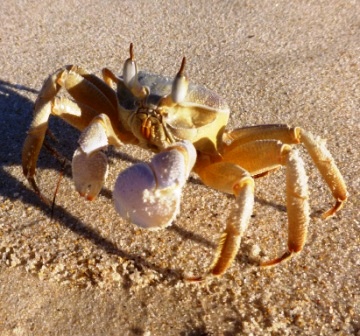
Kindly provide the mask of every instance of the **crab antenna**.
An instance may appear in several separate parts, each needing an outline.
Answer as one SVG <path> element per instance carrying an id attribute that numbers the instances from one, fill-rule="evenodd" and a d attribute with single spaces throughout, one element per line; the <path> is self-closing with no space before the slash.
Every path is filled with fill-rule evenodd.
<path id="1" fill-rule="evenodd" d="M 184 71 L 186 62 L 186 58 L 184 56 L 179 70 L 173 82 L 172 87 L 171 98 L 174 103 L 181 103 L 185 98 L 187 94 L 188 90 L 188 86 L 189 84 L 187 79 L 185 75 L 184 76 Z"/>

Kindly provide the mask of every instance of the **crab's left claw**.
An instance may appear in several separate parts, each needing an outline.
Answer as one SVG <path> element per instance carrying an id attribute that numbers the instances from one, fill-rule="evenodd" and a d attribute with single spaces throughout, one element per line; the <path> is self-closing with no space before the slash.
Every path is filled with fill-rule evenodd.
<path id="1" fill-rule="evenodd" d="M 110 120 L 106 115 L 102 114 L 93 119 L 91 123 L 82 133 L 79 140 L 79 146 L 73 155 L 72 164 L 72 172 L 76 190 L 83 196 L 92 201 L 99 193 L 106 179 L 108 170 L 107 158 L 103 151 L 110 144 L 114 144 L 119 145 L 120 143 L 115 135 Z"/>
<path id="2" fill-rule="evenodd" d="M 76 190 L 80 193 L 79 194 L 89 200 L 93 200 L 99 193 L 106 179 L 107 175 L 107 159 L 106 155 L 102 151 L 98 151 L 94 153 L 87 154 L 79 147 L 75 152 L 72 161 L 72 172 Z"/>
<path id="3" fill-rule="evenodd" d="M 179 211 L 180 201 L 182 189 L 192 169 L 196 159 L 196 151 L 193 145 L 188 141 L 183 141 L 174 144 L 155 156 L 149 164 L 140 163 L 132 166 L 125 170 L 118 176 L 113 193 L 113 197 L 116 210 L 122 217 L 127 218 L 134 224 L 143 228 L 154 229 L 158 229 L 170 225 L 175 218 Z"/>

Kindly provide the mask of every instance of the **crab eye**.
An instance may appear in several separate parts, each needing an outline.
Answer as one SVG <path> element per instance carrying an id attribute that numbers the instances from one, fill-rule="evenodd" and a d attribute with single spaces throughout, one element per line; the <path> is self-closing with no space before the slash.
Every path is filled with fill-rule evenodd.
<path id="1" fill-rule="evenodd" d="M 186 58 L 184 57 L 179 71 L 175 77 L 172 86 L 171 98 L 174 103 L 181 103 L 185 98 L 187 94 L 188 90 L 188 81 L 185 75 L 184 76 L 184 71 L 186 60 Z"/>

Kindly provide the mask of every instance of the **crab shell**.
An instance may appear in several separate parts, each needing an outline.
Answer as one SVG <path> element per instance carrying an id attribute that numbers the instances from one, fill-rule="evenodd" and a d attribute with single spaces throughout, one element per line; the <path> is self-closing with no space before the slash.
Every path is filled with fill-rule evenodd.
<path id="1" fill-rule="evenodd" d="M 157 109 L 161 105 L 163 123 L 166 133 L 176 141 L 183 140 L 191 141 L 197 150 L 203 153 L 215 154 L 222 143 L 222 136 L 229 118 L 230 110 L 225 100 L 215 93 L 203 86 L 193 84 L 189 84 L 186 96 L 180 103 L 160 103 L 165 99 L 171 95 L 172 88 L 174 80 L 172 77 L 167 77 L 140 71 L 138 74 L 138 79 L 140 84 L 148 89 L 150 93 L 146 98 L 144 105 L 146 109 Z M 142 147 L 149 148 L 149 139 L 145 139 L 141 131 L 141 121 L 136 118 L 137 114 L 133 112 L 138 108 L 138 100 L 124 84 L 121 80 L 117 88 L 117 93 L 121 106 L 126 112 L 119 116 L 123 125 L 139 139 Z M 157 145 L 158 149 L 165 146 Z"/>

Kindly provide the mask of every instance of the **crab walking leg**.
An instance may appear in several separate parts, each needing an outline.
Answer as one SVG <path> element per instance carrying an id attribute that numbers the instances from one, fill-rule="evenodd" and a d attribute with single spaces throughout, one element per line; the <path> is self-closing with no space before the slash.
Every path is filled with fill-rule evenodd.
<path id="1" fill-rule="evenodd" d="M 261 140 L 243 144 L 234 148 L 223 156 L 223 160 L 235 162 L 248 170 L 253 175 L 255 175 L 275 168 L 280 165 L 285 165 L 287 170 L 286 179 L 287 212 L 288 216 L 288 250 L 282 257 L 261 264 L 264 266 L 274 265 L 288 258 L 295 252 L 301 251 L 305 243 L 309 218 L 308 190 L 307 185 L 307 178 L 303 162 L 299 156 L 297 150 L 292 149 L 290 145 L 284 144 L 278 141 L 270 140 Z"/>
<path id="2" fill-rule="evenodd" d="M 41 193 L 40 189 L 39 189 L 35 180 L 36 164 L 45 136 L 48 125 L 48 120 L 52 110 L 52 101 L 55 95 L 57 94 L 61 87 L 56 82 L 59 73 L 55 73 L 46 80 L 35 103 L 33 120 L 32 121 L 26 138 L 24 144 L 22 152 L 22 162 L 23 172 L 30 184 L 39 196 L 45 201 L 47 201 L 45 197 Z"/>
<path id="3" fill-rule="evenodd" d="M 108 116 L 104 114 L 101 114 L 92 120 L 89 126 L 84 129 L 78 141 L 79 145 L 73 156 L 72 163 L 72 172 L 76 190 L 83 196 L 92 201 L 99 193 L 106 179 L 108 170 L 107 157 L 102 151 L 107 148 L 108 145 L 120 146 L 121 144 L 114 131 L 110 120 Z"/>
<path id="4" fill-rule="evenodd" d="M 99 114 L 104 113 L 108 115 L 113 122 L 117 122 L 117 104 L 115 92 L 102 81 L 94 76 L 86 73 L 83 69 L 76 66 L 72 66 L 63 70 L 59 75 L 57 81 L 75 100 L 77 102 L 85 104 L 89 106 Z"/>
<path id="5" fill-rule="evenodd" d="M 219 244 L 217 254 L 210 269 L 210 274 L 216 276 L 223 274 L 231 264 L 239 250 L 241 239 L 248 226 L 253 211 L 254 201 L 254 180 L 249 176 L 245 176 L 234 185 L 234 194 L 236 197 L 236 203 L 227 221 L 227 225 Z"/>
<path id="6" fill-rule="evenodd" d="M 232 193 L 236 196 L 236 201 L 230 215 L 227 220 L 226 227 L 220 239 L 215 257 L 212 264 L 207 272 L 204 276 L 186 277 L 186 281 L 202 281 L 208 276 L 218 276 L 224 273 L 231 264 L 235 257 L 239 249 L 242 235 L 246 230 L 253 210 L 254 200 L 254 181 L 247 171 L 235 164 L 227 162 L 220 162 L 201 167 L 197 172 L 205 184 L 218 190 L 228 193 Z"/>
<path id="7" fill-rule="evenodd" d="M 60 116 L 74 126 L 81 130 L 85 128 L 95 116 L 102 112 L 106 112 L 114 122 L 117 122 L 117 100 L 115 92 L 102 81 L 94 76 L 86 73 L 86 71 L 76 66 L 69 65 L 56 71 L 54 74 L 50 75 L 43 85 L 34 107 L 34 116 L 23 147 L 22 156 L 22 160 L 23 172 L 30 184 L 43 200 L 47 201 L 40 191 L 35 179 L 36 169 L 36 164 L 45 136 L 48 126 L 48 121 L 51 114 Z M 56 96 L 62 87 L 70 93 L 70 95 L 78 101 L 75 103 L 66 98 L 57 98 Z M 118 137 L 122 137 L 122 135 L 118 133 Z"/>
<path id="8" fill-rule="evenodd" d="M 183 188 L 195 162 L 196 158 L 196 151 L 193 145 L 188 141 L 182 141 L 173 144 L 164 151 L 154 156 L 149 164 L 142 163 L 134 165 L 126 169 L 119 175 L 115 184 L 113 195 L 114 203 L 116 211 L 124 218 L 128 219 L 134 224 L 140 227 L 148 229 L 157 229 L 165 227 L 171 224 L 179 212 L 181 194 Z"/>
<path id="9" fill-rule="evenodd" d="M 271 124 L 267 125 L 262 125 L 250 126 L 237 129 L 230 131 L 224 133 L 223 138 L 224 142 L 229 144 L 225 146 L 224 151 L 227 152 L 242 145 L 246 143 L 252 142 L 260 140 L 278 140 L 283 143 L 290 144 L 296 144 L 300 143 L 299 134 L 300 131 L 299 128 L 293 128 L 283 124 Z"/>
<path id="10" fill-rule="evenodd" d="M 289 147 L 289 145 L 285 145 L 279 141 L 273 140 L 259 140 L 240 145 L 225 153 L 222 157 L 223 161 L 235 163 L 249 172 L 252 177 L 275 169 L 282 165 L 283 165 L 283 158 L 282 154 L 284 150 Z"/>
<path id="11" fill-rule="evenodd" d="M 81 131 L 85 129 L 98 114 L 95 110 L 84 104 L 77 102 L 75 102 L 65 97 L 55 97 L 53 101 L 51 114 L 59 117 L 68 123 L 76 128 Z"/>
<path id="12" fill-rule="evenodd" d="M 323 214 L 323 218 L 327 218 L 332 216 L 341 209 L 343 205 L 347 198 L 347 191 L 345 182 L 338 168 L 335 163 L 333 158 L 331 154 L 328 150 L 325 145 L 325 141 L 321 139 L 315 139 L 312 134 L 301 129 L 301 139 L 314 162 L 330 189 L 334 198 L 337 200 L 334 206 Z"/>
<path id="13" fill-rule="evenodd" d="M 289 259 L 293 254 L 301 251 L 302 250 L 306 240 L 308 226 L 310 219 L 310 212 L 308 200 L 308 190 L 307 179 L 303 160 L 300 158 L 297 150 L 291 150 L 288 146 L 283 152 L 286 158 L 285 164 L 287 169 L 286 176 L 286 189 L 288 224 L 288 250 L 281 256 L 273 260 L 262 262 L 260 266 L 272 266 L 277 264 L 284 260 Z"/>
<path id="14" fill-rule="evenodd" d="M 224 234 L 220 242 L 217 255 L 207 275 L 222 275 L 231 264 L 239 248 L 241 237 L 246 229 L 252 213 L 254 198 L 254 182 L 250 175 L 256 175 L 264 171 L 268 171 L 284 164 L 287 168 L 286 189 L 288 214 L 288 251 L 281 257 L 261 264 L 265 266 L 274 265 L 290 257 L 293 253 L 301 251 L 305 243 L 309 218 L 307 179 L 303 162 L 296 151 L 290 146 L 277 141 L 267 140 L 246 143 L 235 148 L 222 156 L 223 162 L 216 163 L 207 165 L 205 160 L 194 168 L 205 184 L 218 190 L 228 193 L 234 193 L 236 197 L 236 206 L 229 217 Z M 202 281 L 204 276 L 186 278 L 190 281 Z"/>

